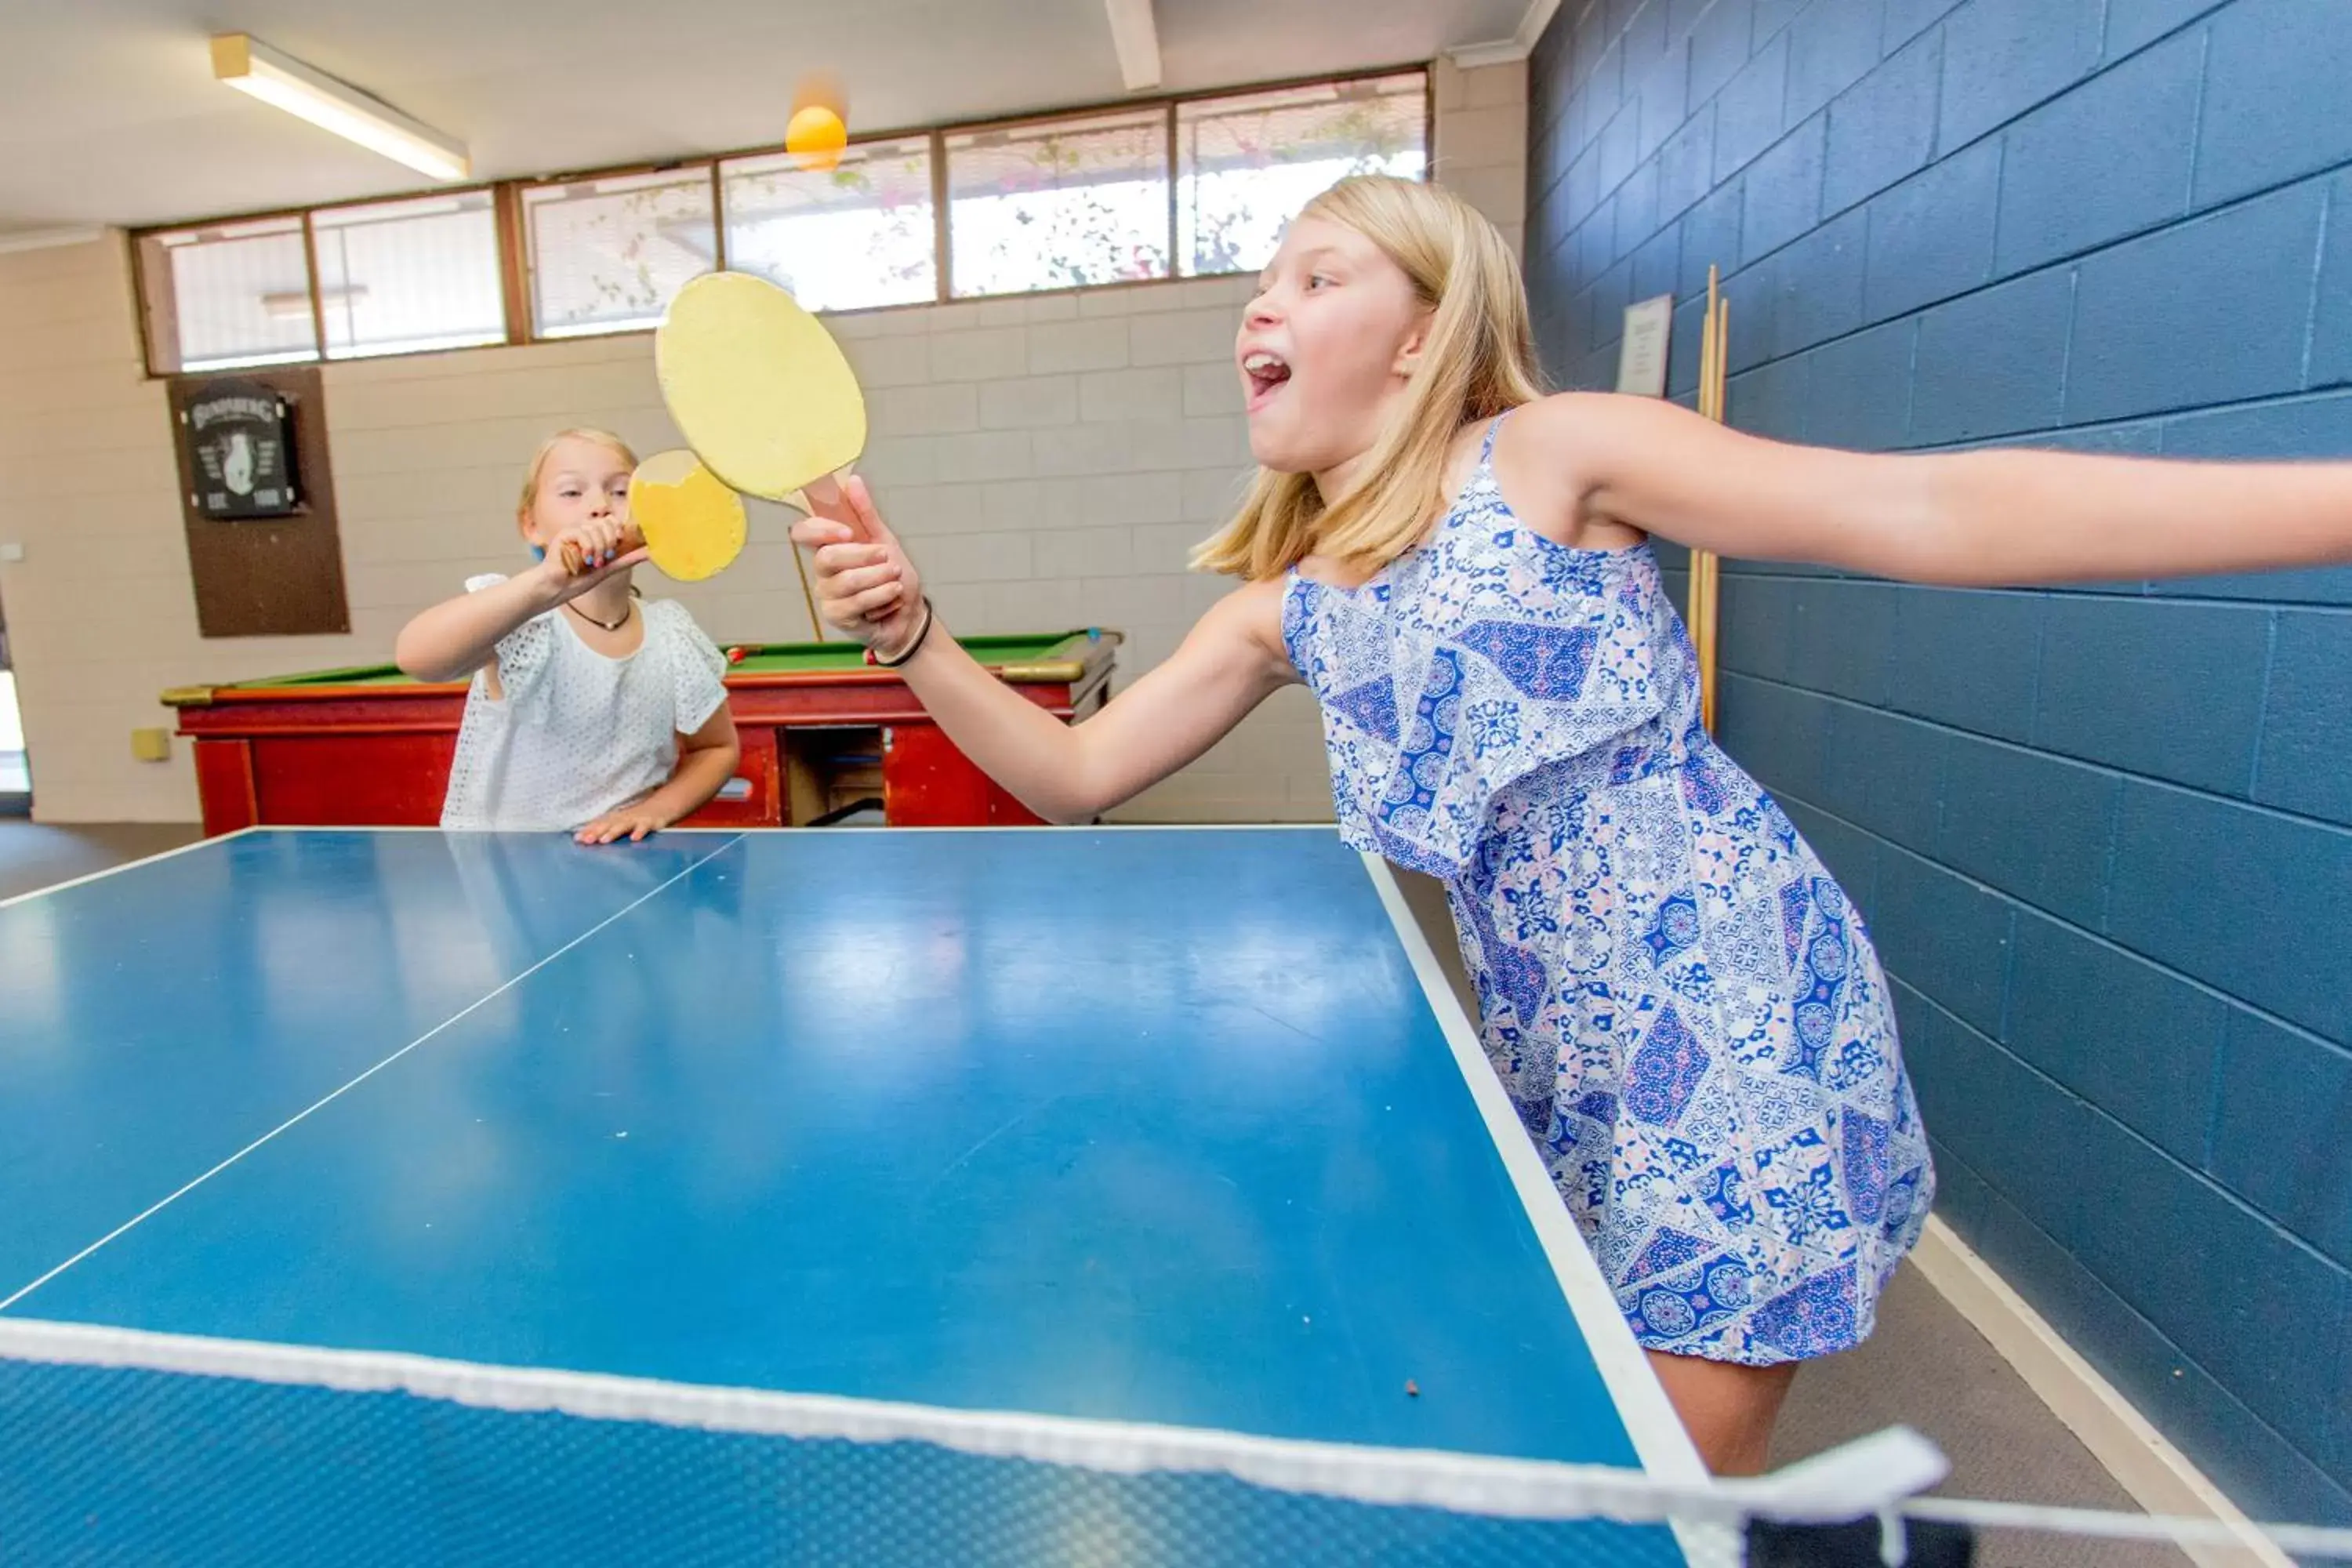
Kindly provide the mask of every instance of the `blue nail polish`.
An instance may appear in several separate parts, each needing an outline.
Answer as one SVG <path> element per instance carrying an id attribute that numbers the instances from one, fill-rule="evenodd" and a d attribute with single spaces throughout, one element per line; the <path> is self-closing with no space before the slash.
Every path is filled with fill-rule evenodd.
<path id="1" fill-rule="evenodd" d="M 543 547 L 534 544 L 530 547 L 534 562 L 543 562 L 546 558 L 546 552 Z"/>

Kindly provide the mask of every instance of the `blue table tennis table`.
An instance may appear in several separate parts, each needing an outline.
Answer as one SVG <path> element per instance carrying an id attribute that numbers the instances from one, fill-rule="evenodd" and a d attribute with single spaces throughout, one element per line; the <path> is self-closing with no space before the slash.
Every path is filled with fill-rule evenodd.
<path id="1" fill-rule="evenodd" d="M 1325 828 L 681 832 L 599 851 L 551 836 L 256 829 L 0 905 L 0 1560 L 12 1563 L 1519 1562 L 1622 1564 L 1696 1561 L 1687 1530 L 1470 1512 L 1413 1491 L 1451 1456 L 1628 1468 L 1691 1482 L 1700 1468 L 1517 1123 L 1392 879 Z"/>

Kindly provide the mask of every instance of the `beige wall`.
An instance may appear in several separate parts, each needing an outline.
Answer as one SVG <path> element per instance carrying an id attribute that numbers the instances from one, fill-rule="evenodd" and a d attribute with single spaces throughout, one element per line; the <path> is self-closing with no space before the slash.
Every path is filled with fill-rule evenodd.
<path id="1" fill-rule="evenodd" d="M 10 481 L 0 540 L 25 549 L 0 574 L 41 816 L 53 821 L 193 820 L 197 802 L 185 742 L 162 764 L 131 758 L 130 731 L 172 721 L 155 698 L 163 688 L 385 659 L 400 624 L 476 571 L 514 568 L 523 558 L 509 521 L 520 468 L 539 438 L 566 423 L 606 424 L 646 452 L 677 443 L 652 377 L 649 338 L 638 336 L 327 365 L 323 389 L 353 627 L 347 637 L 204 640 L 196 630 L 163 384 L 142 377 L 124 241 L 115 236 L 89 244 L 0 256 L 0 460 Z M 964 633 L 1099 625 L 1123 629 L 1122 682 L 1160 661 L 1226 584 L 1185 571 L 1187 549 L 1222 520 L 1248 468 L 1246 440 L 1228 354 L 1244 281 L 1213 279 L 1021 300 L 982 301 L 831 318 L 869 395 L 872 434 L 863 468 L 922 565 L 947 623 Z M 1122 810 L 1129 820 L 1310 820 L 1328 816 L 1328 782 L 1311 701 L 1286 691 L 1202 762 Z M 1525 67 L 1438 68 L 1437 170 L 1517 238 L 1524 198 Z M 761 508 L 744 559 L 712 583 L 678 586 L 647 572 L 646 591 L 678 597 L 719 641 L 804 637 L 807 626 L 781 509 Z"/>
<path id="2" fill-rule="evenodd" d="M 1433 170 L 1438 182 L 1454 189 L 1501 229 L 1516 251 L 1523 255 L 1528 138 L 1527 67 L 1524 61 L 1464 69 L 1443 58 L 1433 68 L 1434 127 Z"/>

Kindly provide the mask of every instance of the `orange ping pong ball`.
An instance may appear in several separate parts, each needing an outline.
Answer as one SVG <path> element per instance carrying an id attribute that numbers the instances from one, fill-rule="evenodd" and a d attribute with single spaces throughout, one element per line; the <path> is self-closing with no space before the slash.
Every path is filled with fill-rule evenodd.
<path id="1" fill-rule="evenodd" d="M 803 169 L 824 173 L 836 167 L 846 142 L 846 128 L 839 114 L 824 104 L 809 104 L 796 110 L 788 124 L 784 145 Z"/>

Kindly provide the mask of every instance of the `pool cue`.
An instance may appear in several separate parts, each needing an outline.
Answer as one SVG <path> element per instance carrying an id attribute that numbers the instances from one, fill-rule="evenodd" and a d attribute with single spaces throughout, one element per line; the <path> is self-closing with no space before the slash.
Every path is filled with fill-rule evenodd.
<path id="1" fill-rule="evenodd" d="M 823 626 L 814 605 L 805 563 L 796 544 L 792 551 L 814 638 L 820 642 L 826 640 Z"/>
<path id="2" fill-rule="evenodd" d="M 1728 373 L 1730 303 L 1727 292 L 1720 303 L 1717 313 L 1717 334 L 1716 416 L 1718 421 L 1728 425 L 1727 376 Z M 1708 557 L 1710 610 L 1717 624 L 1710 644 L 1720 654 L 1720 600 L 1721 556 L 1710 551 Z"/>
<path id="3" fill-rule="evenodd" d="M 1712 551 L 1694 550 L 1690 553 L 1687 601 L 1690 626 L 1700 674 L 1701 721 L 1711 733 L 1716 726 L 1717 682 L 1719 559 Z M 1720 289 L 1719 268 L 1710 265 L 1706 311 L 1703 323 L 1698 413 L 1720 423 L 1725 419 L 1728 305 Z"/>

